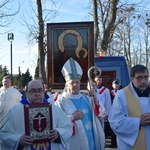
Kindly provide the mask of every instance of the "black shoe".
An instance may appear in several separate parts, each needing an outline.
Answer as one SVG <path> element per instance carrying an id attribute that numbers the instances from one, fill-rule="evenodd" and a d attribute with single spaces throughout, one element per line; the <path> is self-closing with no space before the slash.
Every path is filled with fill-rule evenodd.
<path id="1" fill-rule="evenodd" d="M 108 148 L 117 148 L 117 146 L 115 145 L 109 145 Z"/>

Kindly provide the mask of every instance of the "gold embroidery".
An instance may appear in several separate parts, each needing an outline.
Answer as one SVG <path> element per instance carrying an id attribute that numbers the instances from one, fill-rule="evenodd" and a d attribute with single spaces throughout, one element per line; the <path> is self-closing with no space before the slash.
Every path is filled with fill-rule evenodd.
<path id="1" fill-rule="evenodd" d="M 47 150 L 48 146 L 49 148 L 49 143 L 47 142 L 43 142 L 41 143 L 37 143 L 33 144 L 33 148 L 36 150 L 40 150 L 40 148 L 44 148 L 42 149 Z"/>

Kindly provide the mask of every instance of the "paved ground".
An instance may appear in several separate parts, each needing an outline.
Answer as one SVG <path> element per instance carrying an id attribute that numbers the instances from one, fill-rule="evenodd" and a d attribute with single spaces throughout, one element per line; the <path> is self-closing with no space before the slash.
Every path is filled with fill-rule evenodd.
<path id="1" fill-rule="evenodd" d="M 105 150 L 117 150 L 117 148 L 105 148 Z"/>

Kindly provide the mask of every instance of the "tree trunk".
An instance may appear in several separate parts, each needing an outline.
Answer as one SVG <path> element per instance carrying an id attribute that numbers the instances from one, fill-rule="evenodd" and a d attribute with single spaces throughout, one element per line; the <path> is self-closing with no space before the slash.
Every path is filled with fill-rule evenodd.
<path id="1" fill-rule="evenodd" d="M 97 6 L 97 0 L 93 0 L 93 8 L 94 22 L 94 52 L 96 56 L 97 54 L 97 44 L 99 33 L 98 21 L 98 17 Z"/>
<path id="2" fill-rule="evenodd" d="M 42 5 L 41 0 L 37 0 L 38 17 L 39 32 L 38 35 L 38 58 L 39 60 L 37 65 L 39 65 L 39 77 L 41 77 L 45 83 L 46 80 L 45 65 L 45 59 L 44 44 L 44 23 L 42 15 L 43 10 L 42 12 Z"/>
<path id="3" fill-rule="evenodd" d="M 110 21 L 109 21 L 107 26 L 105 30 L 104 31 L 103 37 L 101 45 L 101 51 L 106 53 L 107 51 L 108 45 L 110 42 L 113 36 L 114 31 L 115 29 L 114 25 L 116 20 L 117 6 L 117 5 L 119 1 L 120 0 L 112 0 L 111 4 L 112 2 L 112 8 L 110 14 L 111 14 L 110 19 Z"/>

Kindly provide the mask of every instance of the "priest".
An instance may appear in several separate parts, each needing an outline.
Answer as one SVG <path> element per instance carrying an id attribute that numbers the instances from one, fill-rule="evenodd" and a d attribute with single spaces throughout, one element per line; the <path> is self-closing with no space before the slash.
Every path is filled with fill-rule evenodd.
<path id="1" fill-rule="evenodd" d="M 150 135 L 150 89 L 148 86 L 149 71 L 148 70 L 145 66 L 138 64 L 134 66 L 133 66 L 130 71 L 130 79 L 131 81 L 129 85 L 123 89 L 119 90 L 115 96 L 111 111 L 109 117 L 110 126 L 111 126 L 117 137 L 117 144 L 118 150 L 150 150 L 150 141 L 149 143 Z"/>
<path id="2" fill-rule="evenodd" d="M 22 95 L 16 88 L 12 87 L 11 77 L 9 76 L 4 76 L 2 80 L 2 85 L 3 85 L 0 89 L 0 130 L 6 122 L 7 121 L 6 117 L 9 110 L 9 109 L 21 100 Z"/>
<path id="3" fill-rule="evenodd" d="M 17 104 L 11 108 L 8 114 L 8 120 L 4 126 L 0 131 L 0 139 L 2 140 L 1 149 L 4 150 L 56 150 L 66 150 L 67 144 L 69 139 L 71 135 L 71 126 L 70 121 L 65 113 L 59 108 L 52 104 L 52 123 L 53 129 L 49 131 L 50 133 L 47 137 L 48 140 L 44 142 L 34 142 L 32 136 L 32 135 L 25 134 L 25 120 L 24 116 L 26 115 L 24 112 L 24 105 L 29 105 L 38 104 L 47 103 L 47 99 L 44 98 L 44 87 L 42 83 L 37 80 L 33 80 L 28 83 L 28 84 L 26 88 L 26 97 L 23 98 L 20 103 Z M 41 124 L 40 120 L 39 119 L 36 126 L 40 126 Z M 39 116 L 41 120 L 43 118 Z"/>
<path id="4" fill-rule="evenodd" d="M 94 96 L 90 97 L 84 93 L 80 93 L 80 80 L 82 76 L 82 69 L 78 62 L 76 61 L 72 58 L 71 58 L 67 60 L 62 69 L 62 73 L 66 81 L 65 88 L 65 89 L 60 95 L 58 99 L 55 103 L 67 114 L 70 119 L 72 123 L 72 135 L 69 141 L 68 150 L 104 150 L 105 141 L 104 132 L 99 120 L 102 116 L 102 114 L 100 111 L 100 107 L 98 99 L 97 99 L 95 90 L 89 92 Z"/>

